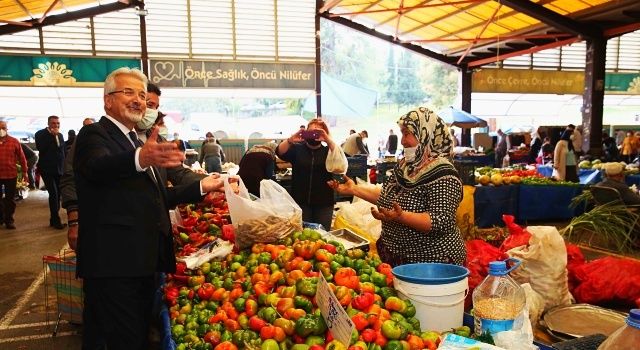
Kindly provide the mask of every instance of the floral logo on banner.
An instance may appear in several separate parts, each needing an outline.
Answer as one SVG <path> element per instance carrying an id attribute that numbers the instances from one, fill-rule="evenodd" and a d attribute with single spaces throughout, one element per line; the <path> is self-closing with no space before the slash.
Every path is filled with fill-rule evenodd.
<path id="1" fill-rule="evenodd" d="M 38 68 L 32 70 L 34 74 L 30 79 L 35 85 L 60 86 L 63 85 L 73 85 L 77 82 L 73 75 L 73 71 L 67 68 L 66 64 L 62 64 L 57 62 L 47 62 L 38 64 Z"/>
<path id="2" fill-rule="evenodd" d="M 629 87 L 627 91 L 630 92 L 638 94 L 640 94 L 640 77 L 636 77 L 629 83 Z"/>

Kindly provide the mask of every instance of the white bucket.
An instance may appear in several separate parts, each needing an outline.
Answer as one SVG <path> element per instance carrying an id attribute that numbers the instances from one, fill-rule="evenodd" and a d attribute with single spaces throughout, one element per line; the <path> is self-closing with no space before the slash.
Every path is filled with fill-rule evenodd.
<path id="1" fill-rule="evenodd" d="M 415 317 L 419 320 L 422 330 L 434 330 L 440 332 L 449 330 L 459 327 L 463 325 L 464 303 L 466 297 L 468 293 L 468 277 L 456 282 L 445 284 L 440 284 L 432 285 L 411 283 L 394 277 L 394 287 L 398 292 L 400 299 L 410 299 L 416 309 L 416 313 Z"/>

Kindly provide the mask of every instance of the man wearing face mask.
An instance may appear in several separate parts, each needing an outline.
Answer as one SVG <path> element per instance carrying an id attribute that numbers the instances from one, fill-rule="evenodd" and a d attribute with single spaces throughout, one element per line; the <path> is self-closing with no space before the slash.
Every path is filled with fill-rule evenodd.
<path id="1" fill-rule="evenodd" d="M 58 116 L 53 115 L 48 117 L 48 127 L 35 133 L 35 139 L 36 147 L 39 152 L 39 159 L 37 165 L 41 175 L 43 177 L 49 197 L 50 221 L 50 226 L 60 230 L 67 226 L 62 223 L 58 212 L 60 208 L 60 180 L 63 172 L 65 153 L 64 149 L 65 145 L 64 139 L 60 131 L 60 121 Z"/>
<path id="2" fill-rule="evenodd" d="M 17 175 L 17 166 L 18 162 L 21 166 L 24 182 L 28 178 L 27 171 L 27 162 L 19 141 L 7 134 L 7 123 L 4 121 L 0 121 L 0 188 L 4 186 L 4 198 L 0 200 L 0 213 L 4 219 L 4 223 L 7 229 L 16 229 L 13 218 L 16 206 L 15 199 Z"/>
<path id="3" fill-rule="evenodd" d="M 330 135 L 327 125 L 321 119 L 312 119 L 305 130 L 299 130 L 277 146 L 276 153 L 281 159 L 292 164 L 292 197 L 302 209 L 303 221 L 322 224 L 328 231 L 331 227 L 332 217 L 335 198 L 332 190 L 327 185 L 327 181 L 332 180 L 332 173 L 327 171 L 326 162 L 329 151 L 340 151 L 339 146 L 335 144 Z M 321 143 L 326 142 L 326 146 Z"/>

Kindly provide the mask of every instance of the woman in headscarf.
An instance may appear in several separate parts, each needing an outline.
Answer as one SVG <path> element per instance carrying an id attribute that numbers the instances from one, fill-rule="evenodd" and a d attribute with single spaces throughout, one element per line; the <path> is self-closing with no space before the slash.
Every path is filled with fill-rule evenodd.
<path id="1" fill-rule="evenodd" d="M 239 165 L 240 169 L 238 174 L 250 193 L 256 196 L 260 196 L 260 181 L 264 179 L 270 179 L 274 178 L 275 164 L 275 150 L 277 146 L 274 142 L 269 142 L 267 143 L 253 146 L 245 153 L 241 160 Z"/>
<path id="2" fill-rule="evenodd" d="M 577 175 L 577 166 L 575 153 L 573 143 L 571 139 L 573 131 L 569 130 L 565 130 L 561 136 L 561 139 L 558 141 L 554 150 L 553 166 L 554 168 L 553 177 L 560 181 L 580 182 Z"/>
<path id="3" fill-rule="evenodd" d="M 453 143 L 449 129 L 443 120 L 432 111 L 423 106 L 400 117 L 398 123 L 402 133 L 401 143 L 404 148 L 404 158 L 400 160 L 383 185 L 382 189 L 369 186 L 359 186 L 346 176 L 344 185 L 332 180 L 329 185 L 340 194 L 358 196 L 378 206 L 371 208 L 372 215 L 377 219 L 382 221 L 382 233 L 377 242 L 377 249 L 382 260 L 394 266 L 410 263 L 427 262 L 462 264 L 466 256 L 464 242 L 456 222 L 456 211 L 462 198 L 462 183 L 456 170 L 450 161 L 453 154 Z"/>

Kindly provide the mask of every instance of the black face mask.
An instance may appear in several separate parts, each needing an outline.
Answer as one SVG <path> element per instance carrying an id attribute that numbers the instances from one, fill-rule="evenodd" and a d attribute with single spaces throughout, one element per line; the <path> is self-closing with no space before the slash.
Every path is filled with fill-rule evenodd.
<path id="1" fill-rule="evenodd" d="M 321 144 L 321 141 L 315 140 L 306 140 L 307 144 L 313 147 L 317 146 Z"/>

